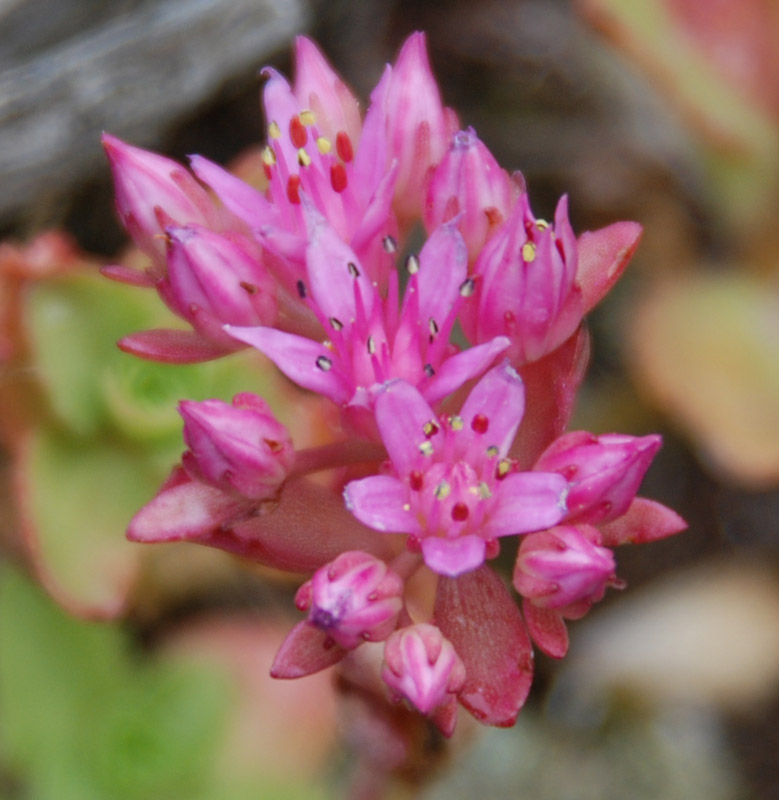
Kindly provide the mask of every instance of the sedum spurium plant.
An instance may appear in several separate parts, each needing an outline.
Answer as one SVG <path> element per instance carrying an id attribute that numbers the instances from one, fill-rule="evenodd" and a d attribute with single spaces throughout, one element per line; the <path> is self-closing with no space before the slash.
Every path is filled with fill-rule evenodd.
<path id="1" fill-rule="evenodd" d="M 275 658 L 272 675 L 295 679 L 339 663 L 353 684 L 367 671 L 385 687 L 372 695 L 373 713 L 380 717 L 391 702 L 405 701 L 449 736 L 455 728 L 458 703 L 488 725 L 513 725 L 532 683 L 533 647 L 560 658 L 568 648 L 566 621 L 581 617 L 611 587 L 619 587 L 612 547 L 660 539 L 685 527 L 674 511 L 636 494 L 661 438 L 565 432 L 589 352 L 583 317 L 615 283 L 637 245 L 641 226 L 627 221 L 575 237 L 563 197 L 551 222 L 534 216 L 523 180 L 504 171 L 472 129 L 461 130 L 454 112 L 444 106 L 429 65 L 422 33 L 407 39 L 394 65 L 386 67 L 363 118 L 356 100 L 310 40 L 298 38 L 294 84 L 269 68 L 264 93 L 268 140 L 261 158 L 265 184 L 261 190 L 197 155 L 190 169 L 106 135 L 104 141 L 115 180 L 118 212 L 134 242 L 150 259 L 146 271 L 110 266 L 103 271 L 113 279 L 154 289 L 191 330 L 152 329 L 123 337 L 120 348 L 142 358 L 179 365 L 212 359 L 248 347 L 261 351 L 293 382 L 317 395 L 330 410 L 331 441 L 315 448 L 295 449 L 295 424 L 285 428 L 264 399 L 244 391 L 231 402 L 182 400 L 186 452 L 159 491 L 132 519 L 127 536 L 137 542 L 191 541 L 220 548 L 280 569 L 311 575 L 296 594 L 296 605 L 307 616 L 292 629 Z M 511 536 L 521 536 L 511 591 L 491 563 Z M 409 233 L 420 222 L 428 236 L 418 253 L 407 253 Z M 380 645 L 384 660 L 365 656 Z"/>

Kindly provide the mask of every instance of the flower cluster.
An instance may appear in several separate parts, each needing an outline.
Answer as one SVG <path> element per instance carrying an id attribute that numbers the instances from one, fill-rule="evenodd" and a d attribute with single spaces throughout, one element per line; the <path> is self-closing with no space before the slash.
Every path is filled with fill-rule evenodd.
<path id="1" fill-rule="evenodd" d="M 297 39 L 295 83 L 268 69 L 264 93 L 268 138 L 253 185 L 197 155 L 190 169 L 105 135 L 104 142 L 114 174 L 118 212 L 135 243 L 151 260 L 145 272 L 111 266 L 104 271 L 113 279 L 154 289 L 190 329 L 146 330 L 125 337 L 119 346 L 139 357 L 177 364 L 211 359 L 248 346 L 262 352 L 283 374 L 333 408 L 328 444 L 301 450 L 264 400 L 248 393 L 224 401 L 181 402 L 187 451 L 161 490 L 131 521 L 128 536 L 142 542 L 186 540 L 222 548 L 279 569 L 312 574 L 296 595 L 296 606 L 307 615 L 288 635 L 272 666 L 275 677 L 297 678 L 340 662 L 354 665 L 367 642 L 383 643 L 384 702 L 406 701 L 451 736 L 459 703 L 487 725 L 512 725 L 532 683 L 533 645 L 558 658 L 567 650 L 566 620 L 579 618 L 611 587 L 620 587 L 611 547 L 669 536 L 685 526 L 675 512 L 635 494 L 660 442 L 659 436 L 564 434 L 589 351 L 583 317 L 616 281 L 638 242 L 641 227 L 626 221 L 576 238 L 562 197 L 551 222 L 534 217 L 523 181 L 502 169 L 472 129 L 461 130 L 454 112 L 444 106 L 429 66 L 423 34 L 412 34 L 376 86 L 366 113 L 310 40 Z M 490 564 L 507 536 L 522 535 L 512 581 L 520 602 Z M 418 224 L 428 233 L 419 253 L 408 252 L 409 233 Z M 452 334 L 458 323 L 469 344 Z M 426 603 L 415 586 L 428 586 Z"/>

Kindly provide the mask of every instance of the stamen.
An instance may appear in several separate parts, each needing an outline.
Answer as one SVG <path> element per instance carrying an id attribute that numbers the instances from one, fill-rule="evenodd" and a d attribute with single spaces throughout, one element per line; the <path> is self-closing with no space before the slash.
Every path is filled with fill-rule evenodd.
<path id="1" fill-rule="evenodd" d="M 325 155 L 329 154 L 332 148 L 331 142 L 327 138 L 319 136 L 316 141 L 316 144 L 320 154 Z"/>
<path id="2" fill-rule="evenodd" d="M 523 260 L 527 263 L 531 263 L 534 261 L 536 253 L 536 247 L 534 243 L 530 242 L 526 242 L 522 248 L 522 256 Z"/>
<path id="3" fill-rule="evenodd" d="M 428 324 L 430 336 L 430 341 L 432 342 L 434 338 L 439 332 L 439 326 L 433 318 L 430 318 Z"/>
<path id="4" fill-rule="evenodd" d="M 452 507 L 451 516 L 454 521 L 462 522 L 468 519 L 469 515 L 469 509 L 467 505 L 463 503 L 457 503 Z"/>
<path id="5" fill-rule="evenodd" d="M 451 487 L 449 483 L 444 480 L 436 487 L 434 491 L 434 495 L 437 500 L 443 500 L 451 494 Z"/>
<path id="6" fill-rule="evenodd" d="M 471 427 L 473 431 L 479 434 L 483 434 L 487 432 L 489 425 L 489 419 L 483 414 L 478 414 L 473 417 L 471 424 Z"/>
<path id="7" fill-rule="evenodd" d="M 301 181 L 299 175 L 295 174 L 289 176 L 287 187 L 287 196 L 290 203 L 295 204 L 300 204 L 299 190 Z"/>
<path id="8" fill-rule="evenodd" d="M 308 137 L 307 132 L 299 116 L 295 116 L 290 120 L 289 127 L 289 134 L 292 144 L 297 148 L 301 148 L 306 144 Z"/>
<path id="9" fill-rule="evenodd" d="M 316 359 L 316 366 L 321 370 L 327 372 L 332 368 L 332 360 L 326 356 L 322 355 Z"/>
<path id="10" fill-rule="evenodd" d="M 337 153 L 343 162 L 350 163 L 353 159 L 354 155 L 352 143 L 348 135 L 345 131 L 339 131 L 336 136 L 336 147 Z"/>
<path id="11" fill-rule="evenodd" d="M 260 289 L 254 284 L 242 280 L 239 284 L 242 289 L 248 293 L 246 294 L 252 295 L 256 294 Z"/>
<path id="12" fill-rule="evenodd" d="M 308 167 L 311 163 L 311 158 L 302 146 L 298 151 L 297 156 L 298 164 L 302 167 Z"/>
<path id="13" fill-rule="evenodd" d="M 329 320 L 330 325 L 334 330 L 339 331 L 343 329 L 343 323 L 335 317 L 331 317 Z"/>
<path id="14" fill-rule="evenodd" d="M 270 166 L 274 166 L 276 163 L 276 158 L 274 150 L 270 146 L 266 146 L 262 152 L 262 160 L 265 165 Z"/>
<path id="15" fill-rule="evenodd" d="M 424 441 L 417 446 L 421 454 L 425 456 L 430 456 L 433 454 L 434 450 L 433 446 L 430 441 Z"/>
<path id="16" fill-rule="evenodd" d="M 420 268 L 420 264 L 418 259 L 416 255 L 411 254 L 407 258 L 405 262 L 405 268 L 409 275 L 414 275 L 418 273 Z"/>
<path id="17" fill-rule="evenodd" d="M 492 492 L 486 482 L 482 481 L 478 487 L 478 492 L 480 499 L 485 500 L 492 496 Z"/>
<path id="18" fill-rule="evenodd" d="M 423 473 L 417 470 L 415 470 L 410 473 L 409 478 L 409 484 L 410 488 L 414 491 L 421 491 L 424 484 Z"/>
<path id="19" fill-rule="evenodd" d="M 298 295 L 299 295 L 300 299 L 305 299 L 307 295 L 306 286 L 302 280 L 298 280 L 296 283 L 296 287 Z"/>
<path id="20" fill-rule="evenodd" d="M 423 369 L 425 373 L 425 374 L 428 378 L 432 378 L 435 374 L 435 371 L 431 364 L 427 363 L 428 364 L 425 364 Z"/>
<path id="21" fill-rule="evenodd" d="M 313 111 L 309 110 L 303 110 L 300 115 L 300 120 L 303 125 L 308 127 L 313 126 L 316 122 L 316 117 Z"/>
<path id="22" fill-rule="evenodd" d="M 499 454 L 499 449 L 496 445 L 491 445 L 486 449 L 486 453 L 489 458 L 493 458 Z"/>
<path id="23" fill-rule="evenodd" d="M 277 139 L 281 137 L 281 130 L 277 122 L 273 121 L 269 124 L 268 132 L 269 138 L 273 139 Z"/>
<path id="24" fill-rule="evenodd" d="M 461 296 L 466 298 L 471 296 L 474 292 L 475 288 L 475 282 L 472 278 L 468 278 L 459 286 L 459 292 Z"/>
<path id="25" fill-rule="evenodd" d="M 388 235 L 383 238 L 382 242 L 383 248 L 386 252 L 391 254 L 397 252 L 397 242 L 393 237 Z"/>
<path id="26" fill-rule="evenodd" d="M 537 219 L 536 222 L 536 226 L 539 231 L 543 231 L 549 228 L 549 223 L 546 221 L 542 219 Z"/>
<path id="27" fill-rule="evenodd" d="M 450 428 L 455 431 L 459 431 L 463 429 L 464 423 L 460 416 L 454 415 L 449 418 Z"/>
<path id="28" fill-rule="evenodd" d="M 440 429 L 439 425 L 435 421 L 431 420 L 424 424 L 423 429 L 424 434 L 428 439 L 438 433 Z"/>
<path id="29" fill-rule="evenodd" d="M 342 163 L 333 163 L 330 168 L 330 180 L 332 188 L 335 192 L 340 194 L 346 189 L 348 182 L 347 173 Z"/>
<path id="30" fill-rule="evenodd" d="M 496 476 L 499 481 L 506 477 L 511 470 L 511 460 L 503 458 L 499 461 L 496 468 Z"/>
<path id="31" fill-rule="evenodd" d="M 349 273 L 353 278 L 357 278 L 360 276 L 360 272 L 358 268 L 354 262 L 349 262 L 347 266 Z"/>
<path id="32" fill-rule="evenodd" d="M 373 337 L 369 336 L 366 343 L 367 351 L 369 355 L 375 354 L 376 350 L 375 341 Z"/>

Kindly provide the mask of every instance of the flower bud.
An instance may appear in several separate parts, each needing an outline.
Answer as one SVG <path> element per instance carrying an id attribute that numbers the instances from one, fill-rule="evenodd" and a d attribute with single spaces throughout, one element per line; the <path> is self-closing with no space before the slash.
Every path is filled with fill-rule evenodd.
<path id="1" fill-rule="evenodd" d="M 309 610 L 308 622 L 326 633 L 340 646 L 352 650 L 365 641 L 380 641 L 387 638 L 394 629 L 402 606 L 403 580 L 380 559 L 360 551 L 348 551 L 318 570 L 298 591 L 295 601 L 299 610 Z"/>
<path id="2" fill-rule="evenodd" d="M 469 129 L 456 134 L 450 148 L 432 174 L 423 215 L 428 232 L 462 213 L 458 227 L 468 247 L 469 261 L 473 262 L 489 237 L 509 214 L 518 192 L 517 188 L 473 130 Z"/>
<path id="3" fill-rule="evenodd" d="M 609 549 L 599 546 L 600 539 L 597 529 L 587 525 L 577 526 L 561 526 L 523 537 L 515 567 L 513 582 L 517 591 L 540 608 L 570 611 L 572 616 L 581 616 L 593 603 L 602 599 L 608 584 L 616 584 L 614 555 Z"/>
<path id="4" fill-rule="evenodd" d="M 429 714 L 451 700 L 465 683 L 466 673 L 463 663 L 455 651 L 453 646 L 435 625 L 420 623 L 397 630 L 387 640 L 384 651 L 384 665 L 382 669 L 382 677 L 393 695 L 406 699 L 424 714 Z"/>
<path id="5" fill-rule="evenodd" d="M 522 194 L 511 215 L 502 226 L 488 241 L 474 265 L 474 273 L 481 279 L 477 308 L 463 320 L 466 333 L 473 342 L 487 341 L 498 335 L 506 335 L 511 341 L 510 358 L 515 366 L 535 361 L 555 349 L 572 335 L 581 322 L 583 311 L 581 292 L 575 282 L 577 266 L 577 244 L 567 216 L 567 200 L 564 196 L 558 204 L 553 225 L 533 217 L 526 195 Z"/>
<path id="6" fill-rule="evenodd" d="M 285 479 L 294 461 L 294 449 L 287 429 L 276 419 L 265 401 L 252 393 L 240 393 L 233 398 L 232 405 L 216 399 L 201 401 L 182 401 L 178 408 L 184 420 L 184 438 L 189 450 L 184 454 L 183 465 L 191 477 L 227 491 L 233 491 L 255 501 L 271 497 Z"/>
<path id="7" fill-rule="evenodd" d="M 121 220 L 135 244 L 159 265 L 164 263 L 165 243 L 163 233 L 165 227 L 172 223 L 182 224 L 193 222 L 212 227 L 218 227 L 220 215 L 205 190 L 183 166 L 170 159 L 149 151 L 129 145 L 108 134 L 104 134 L 102 140 L 114 178 L 116 207 Z"/>
<path id="8" fill-rule="evenodd" d="M 174 311 L 192 323 L 196 330 L 208 338 L 234 345 L 235 341 L 221 330 L 223 324 L 251 326 L 256 325 L 272 325 L 276 317 L 275 285 L 259 258 L 259 253 L 252 253 L 250 243 L 238 234 L 226 235 L 219 234 L 199 225 L 191 224 L 184 227 L 169 227 L 165 230 L 168 237 L 167 261 L 168 275 L 157 284 L 161 295 Z"/>
<path id="9" fill-rule="evenodd" d="M 584 432 L 571 432 L 560 437 L 543 453 L 535 465 L 534 470 L 559 472 L 569 481 L 569 490 L 566 499 L 568 513 L 564 520 L 597 524 L 618 518 L 627 511 L 654 456 L 661 445 L 661 437 L 657 435 L 639 437 L 617 434 L 594 435 Z"/>

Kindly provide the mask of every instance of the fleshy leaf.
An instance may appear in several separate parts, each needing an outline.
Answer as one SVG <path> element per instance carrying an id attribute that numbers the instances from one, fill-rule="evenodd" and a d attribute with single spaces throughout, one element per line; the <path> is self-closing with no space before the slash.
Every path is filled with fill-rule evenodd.
<path id="1" fill-rule="evenodd" d="M 293 628 L 284 640 L 274 660 L 271 670 L 272 677 L 283 679 L 291 679 L 303 677 L 329 667 L 341 660 L 348 651 L 339 646 L 328 637 L 327 633 L 303 621 Z"/>

